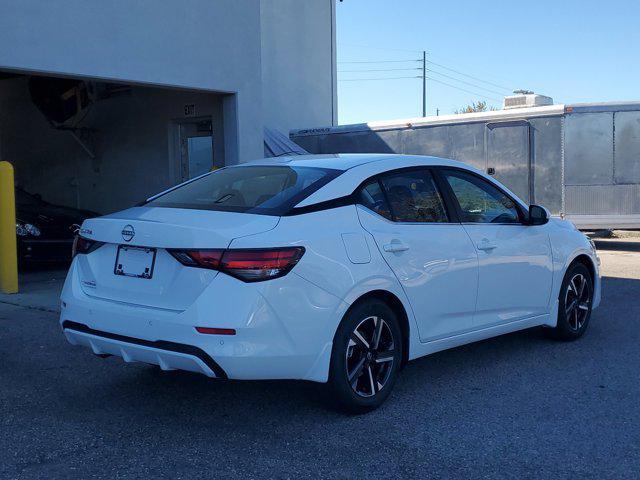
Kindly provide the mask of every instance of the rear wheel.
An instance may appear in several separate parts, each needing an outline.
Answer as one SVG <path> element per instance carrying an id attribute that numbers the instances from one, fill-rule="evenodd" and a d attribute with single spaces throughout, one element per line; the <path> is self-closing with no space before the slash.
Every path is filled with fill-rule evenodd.
<path id="1" fill-rule="evenodd" d="M 586 266 L 580 263 L 576 263 L 570 267 L 565 275 L 559 296 L 559 305 L 557 326 L 549 331 L 554 338 L 570 341 L 574 340 L 582 336 L 587 329 L 591 313 L 593 297 L 593 282 L 589 271 Z"/>
<path id="2" fill-rule="evenodd" d="M 336 333 L 333 346 L 328 385 L 329 400 L 342 410 L 352 413 L 363 413 L 374 409 L 381 405 L 389 395 L 397 376 L 402 357 L 402 336 L 397 317 L 388 305 L 377 299 L 366 300 L 352 308 L 345 316 Z"/>

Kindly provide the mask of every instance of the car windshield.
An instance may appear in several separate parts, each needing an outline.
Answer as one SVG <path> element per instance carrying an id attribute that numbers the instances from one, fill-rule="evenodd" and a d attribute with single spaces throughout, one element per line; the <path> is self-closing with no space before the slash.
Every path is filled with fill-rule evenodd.
<path id="1" fill-rule="evenodd" d="M 224 168 L 182 185 L 145 203 L 145 206 L 194 209 L 275 215 L 281 215 L 343 172 L 339 170 L 309 167 L 271 166 L 238 166 Z"/>

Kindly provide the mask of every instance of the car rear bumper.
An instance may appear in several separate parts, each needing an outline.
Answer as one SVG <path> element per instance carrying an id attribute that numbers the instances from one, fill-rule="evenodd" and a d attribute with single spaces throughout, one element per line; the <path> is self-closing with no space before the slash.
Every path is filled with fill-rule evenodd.
<path id="1" fill-rule="evenodd" d="M 60 322 L 68 342 L 90 348 L 94 353 L 118 356 L 129 362 L 141 362 L 159 365 L 162 369 L 179 369 L 199 372 L 211 377 L 235 379 L 298 379 L 322 382 L 327 380 L 332 341 L 337 325 L 348 307 L 346 303 L 293 273 L 272 281 L 246 284 L 223 274 L 218 275 L 189 308 L 177 311 L 108 300 L 87 295 L 80 284 L 76 258 L 63 286 Z M 195 327 L 225 328 L 235 330 L 236 335 L 202 334 Z"/>
<path id="2" fill-rule="evenodd" d="M 80 345 L 91 348 L 94 354 L 118 356 L 127 362 L 140 362 L 157 365 L 163 370 L 185 370 L 203 374 L 210 377 L 219 378 L 227 378 L 226 373 L 209 355 L 199 348 L 174 342 L 158 341 L 153 342 L 91 329 L 86 325 L 65 320 L 62 325 L 64 334 L 68 341 L 74 345 Z"/>

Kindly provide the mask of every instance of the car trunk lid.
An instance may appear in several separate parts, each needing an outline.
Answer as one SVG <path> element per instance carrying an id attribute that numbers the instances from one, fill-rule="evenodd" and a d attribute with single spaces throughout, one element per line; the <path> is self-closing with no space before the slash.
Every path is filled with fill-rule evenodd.
<path id="1" fill-rule="evenodd" d="M 85 221 L 81 229 L 81 236 L 106 244 L 87 255 L 79 255 L 76 260 L 81 287 L 86 294 L 101 299 L 157 308 L 179 311 L 187 309 L 217 275 L 216 271 L 184 266 L 171 255 L 167 249 L 226 249 L 233 239 L 271 230 L 277 225 L 280 217 L 240 213 L 166 208 L 136 207 L 125 211 Z"/>

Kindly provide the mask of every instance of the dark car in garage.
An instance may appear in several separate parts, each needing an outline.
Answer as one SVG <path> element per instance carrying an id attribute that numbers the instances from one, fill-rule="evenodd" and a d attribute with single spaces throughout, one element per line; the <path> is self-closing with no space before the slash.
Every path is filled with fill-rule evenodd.
<path id="1" fill-rule="evenodd" d="M 44 200 L 38 195 L 31 194 L 20 188 L 16 188 L 16 226 L 18 258 L 22 265 L 49 263 L 67 262 L 71 260 L 72 245 L 76 229 L 85 219 L 99 216 L 99 214 L 91 211 L 56 205 L 50 203 Z"/>

